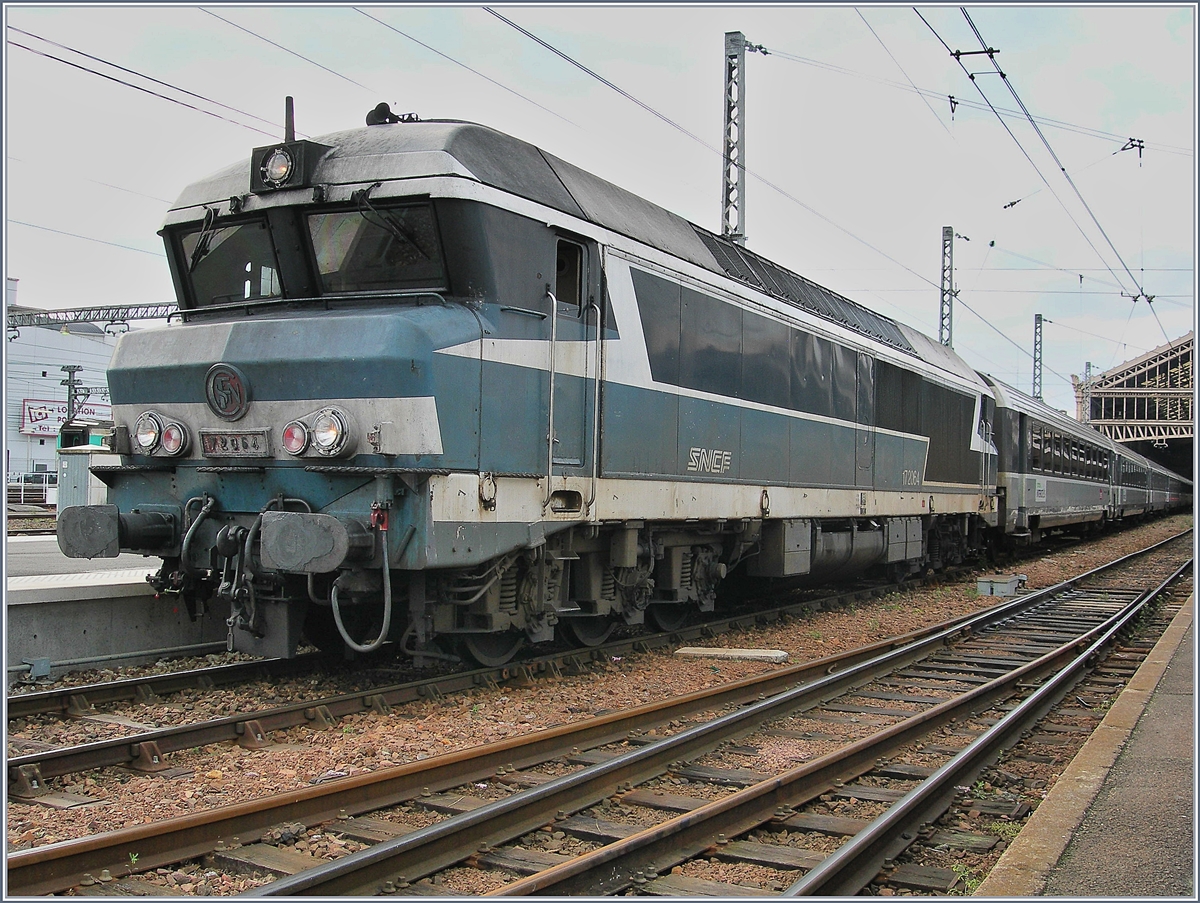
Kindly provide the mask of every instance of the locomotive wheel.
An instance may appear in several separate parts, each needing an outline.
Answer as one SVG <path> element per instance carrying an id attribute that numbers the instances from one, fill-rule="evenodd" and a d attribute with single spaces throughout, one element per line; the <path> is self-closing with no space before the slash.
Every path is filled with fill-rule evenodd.
<path id="1" fill-rule="evenodd" d="M 649 605 L 646 610 L 646 621 L 653 629 L 663 632 L 670 632 L 680 629 L 686 621 L 689 613 L 687 606 L 680 604 L 669 604 L 660 603 Z"/>
<path id="2" fill-rule="evenodd" d="M 501 633 L 463 634 L 460 638 L 460 643 L 465 656 L 486 667 L 499 667 L 509 662 L 522 647 L 525 639 L 523 634 L 509 631 Z"/>
<path id="3" fill-rule="evenodd" d="M 576 647 L 595 647 L 606 641 L 615 629 L 616 623 L 608 617 L 591 617 L 567 618 L 561 619 L 558 625 L 565 640 Z"/>

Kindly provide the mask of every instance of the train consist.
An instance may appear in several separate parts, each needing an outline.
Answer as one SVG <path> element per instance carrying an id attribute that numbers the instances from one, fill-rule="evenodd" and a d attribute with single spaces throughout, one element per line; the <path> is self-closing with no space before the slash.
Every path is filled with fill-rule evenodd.
<path id="1" fill-rule="evenodd" d="M 1190 504 L 1191 484 L 966 365 L 949 349 L 525 142 L 477 124 L 431 121 L 389 123 L 255 149 L 250 158 L 185 189 L 162 229 L 183 321 L 123 335 L 108 372 L 119 464 L 92 468 L 109 485 L 109 505 L 67 508 L 60 513 L 58 543 L 67 556 L 87 558 L 136 551 L 163 559 L 154 587 L 198 615 L 227 617 L 230 649 L 291 656 L 302 636 L 320 646 L 369 651 L 390 640 L 411 656 L 464 655 L 487 664 L 506 662 L 522 644 L 562 637 L 583 646 L 603 642 L 617 623 L 669 627 L 713 608 L 718 584 L 732 572 L 761 577 L 827 576 L 879 567 L 898 576 L 963 560 L 997 543 L 1036 541 L 1044 531 L 1085 526 Z"/>

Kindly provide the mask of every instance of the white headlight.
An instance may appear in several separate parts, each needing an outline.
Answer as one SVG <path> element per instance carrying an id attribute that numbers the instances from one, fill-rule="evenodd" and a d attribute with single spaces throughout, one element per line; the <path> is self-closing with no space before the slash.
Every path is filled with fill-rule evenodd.
<path id="1" fill-rule="evenodd" d="M 292 172 L 293 162 L 291 155 L 283 148 L 277 148 L 266 157 L 261 168 L 261 173 L 263 181 L 275 187 L 279 186 L 288 180 Z"/>
<path id="2" fill-rule="evenodd" d="M 150 412 L 144 412 L 136 422 L 134 436 L 136 442 L 142 452 L 149 454 L 158 446 L 162 433 L 162 424 L 158 417 Z"/>
<path id="3" fill-rule="evenodd" d="M 312 420 L 311 438 L 312 446 L 318 453 L 328 456 L 338 455 L 345 446 L 347 439 L 347 426 L 344 417 L 336 409 L 326 409 L 319 412 Z"/>

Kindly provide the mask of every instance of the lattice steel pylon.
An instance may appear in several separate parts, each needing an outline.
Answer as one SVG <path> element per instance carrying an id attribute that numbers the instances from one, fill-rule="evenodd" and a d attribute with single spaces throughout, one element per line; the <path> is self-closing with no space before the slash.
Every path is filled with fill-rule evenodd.
<path id="1" fill-rule="evenodd" d="M 1042 384 L 1043 358 L 1043 315 L 1039 313 L 1035 315 L 1034 335 L 1032 396 L 1039 401 L 1043 401 Z"/>
<path id="2" fill-rule="evenodd" d="M 941 345 L 952 348 L 953 274 L 953 245 L 954 231 L 952 226 L 944 226 L 942 232 L 940 316 L 939 317 L 939 341 Z"/>
<path id="3" fill-rule="evenodd" d="M 721 210 L 722 236 L 742 246 L 745 246 L 745 149 L 744 145 L 745 129 L 745 54 L 747 43 L 742 32 L 725 33 L 723 165 Z"/>
<path id="4" fill-rule="evenodd" d="M 1194 439 L 1195 428 L 1193 404 L 1194 380 L 1194 332 L 1159 347 L 1129 362 L 1081 381 L 1073 379 L 1078 417 L 1118 442 L 1150 441 L 1159 444 L 1168 440 Z"/>

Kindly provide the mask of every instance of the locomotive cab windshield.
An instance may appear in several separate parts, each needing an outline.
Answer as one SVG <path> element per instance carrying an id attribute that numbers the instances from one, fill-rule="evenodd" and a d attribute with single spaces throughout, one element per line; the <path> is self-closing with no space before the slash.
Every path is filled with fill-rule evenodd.
<path id="1" fill-rule="evenodd" d="M 358 209 L 333 212 L 316 212 L 308 215 L 307 223 L 323 293 L 330 293 L 420 288 L 440 291 L 446 287 L 445 268 L 431 203 L 376 206 L 363 197 Z"/>
<path id="2" fill-rule="evenodd" d="M 184 226 L 175 235 L 177 270 L 190 308 L 203 308 L 257 301 L 357 293 L 375 293 L 418 290 L 447 291 L 449 282 L 434 207 L 428 199 L 381 203 L 370 202 L 362 192 L 355 206 L 340 209 L 323 207 L 295 212 L 295 208 L 276 209 L 255 216 L 218 219 L 209 207 L 203 223 Z M 299 251 L 286 256 L 277 249 L 290 247 Z"/>
<path id="3" fill-rule="evenodd" d="M 278 262 L 266 221 L 262 218 L 219 226 L 215 225 L 215 217 L 209 215 L 203 226 L 181 233 L 179 242 L 190 283 L 192 300 L 195 306 L 202 307 L 246 301 L 282 297 L 282 291 Z"/>

